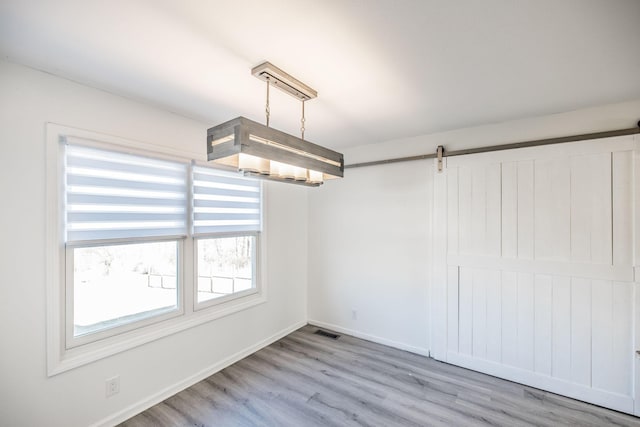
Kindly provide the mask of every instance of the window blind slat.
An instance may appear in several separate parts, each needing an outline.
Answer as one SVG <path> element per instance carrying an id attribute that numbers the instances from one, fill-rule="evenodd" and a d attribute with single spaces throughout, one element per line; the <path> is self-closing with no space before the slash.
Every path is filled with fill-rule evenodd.
<path id="1" fill-rule="evenodd" d="M 97 187 L 117 189 L 124 187 L 134 189 L 142 189 L 150 191 L 162 191 L 167 192 L 170 194 L 174 193 L 181 194 L 184 190 L 184 181 L 173 184 L 165 183 L 161 183 L 157 181 L 147 182 L 142 181 L 126 180 L 107 178 L 99 178 L 75 175 L 71 174 L 67 174 L 67 186 L 71 186 L 71 190 L 75 187 Z M 184 199 L 184 195 L 182 193 L 180 198 Z"/>
<path id="2" fill-rule="evenodd" d="M 150 157 L 124 153 L 81 145 L 82 141 L 77 144 L 73 143 L 66 145 L 66 151 L 67 163 L 77 161 L 81 159 L 93 160 L 99 163 L 112 163 L 128 167 L 132 170 L 139 171 L 143 168 L 148 167 L 155 170 L 162 169 L 168 171 L 180 172 L 183 168 L 183 163 L 158 159 Z"/>
<path id="3" fill-rule="evenodd" d="M 224 208 L 254 209 L 259 209 L 260 205 L 259 201 L 253 202 L 241 202 L 231 201 L 209 200 L 204 200 L 198 199 L 194 201 L 194 207 L 205 209 Z"/>
<path id="4" fill-rule="evenodd" d="M 247 179 L 243 177 L 230 177 L 217 174 L 205 174 L 196 172 L 193 177 L 194 183 L 202 183 L 203 186 L 213 186 L 221 188 L 234 188 L 241 191 L 258 193 L 260 189 L 258 185 L 247 185 Z M 216 177 L 214 182 L 211 177 Z"/>
<path id="5" fill-rule="evenodd" d="M 145 237 L 185 236 L 187 232 L 187 212 L 186 208 L 187 182 L 187 165 L 176 162 L 172 162 L 76 145 L 67 145 L 66 150 L 65 182 L 66 188 L 66 244 L 99 240 Z"/>
<path id="6" fill-rule="evenodd" d="M 185 217 L 184 213 L 169 213 L 147 212 L 103 212 L 69 212 L 67 216 L 68 223 L 71 224 L 82 222 L 98 222 L 102 223 L 107 222 L 113 222 L 115 226 L 119 222 L 129 222 L 144 223 L 156 221 L 175 221 L 184 222 Z"/>
<path id="7" fill-rule="evenodd" d="M 206 187 L 194 184 L 194 196 L 199 199 L 206 199 L 212 196 L 216 196 L 211 200 L 227 200 L 240 199 L 250 201 L 259 201 L 259 194 L 254 192 L 242 191 L 223 188 L 214 188 Z"/>
<path id="8" fill-rule="evenodd" d="M 155 166 L 144 163 L 136 164 L 102 160 L 68 155 L 67 158 L 67 167 L 72 167 L 81 171 L 87 169 L 95 171 L 94 173 L 100 173 L 101 170 L 105 170 L 120 173 L 132 173 L 140 175 L 160 175 L 166 177 L 183 178 L 184 171 L 180 168 L 174 168 L 164 162 Z M 146 158 L 141 158 L 146 161 Z"/>
<path id="9" fill-rule="evenodd" d="M 260 183 L 256 180 L 230 174 L 212 169 L 193 166 L 193 235 L 200 236 L 209 234 L 236 232 L 256 232 L 261 230 L 261 216 L 260 212 L 261 200 L 261 190 Z"/>
<path id="10" fill-rule="evenodd" d="M 219 224 L 208 226 L 199 226 L 196 236 L 200 236 L 213 235 L 221 233 L 243 233 L 256 232 L 258 227 L 254 224 L 244 225 L 235 224 L 231 225 Z"/>
<path id="11" fill-rule="evenodd" d="M 238 213 L 234 212 L 228 213 L 221 212 L 211 213 L 200 213 L 196 212 L 194 215 L 194 222 L 200 224 L 207 221 L 251 221 L 256 224 L 259 224 L 260 217 L 260 213 Z"/>
<path id="12" fill-rule="evenodd" d="M 115 196 L 79 193 L 71 193 L 67 192 L 67 207 L 84 205 L 88 206 L 95 205 L 118 206 L 116 205 L 131 206 L 185 206 L 185 199 L 184 195 L 179 198 L 145 197 L 140 197 L 146 194 L 144 192 L 140 195 L 126 196 Z"/>

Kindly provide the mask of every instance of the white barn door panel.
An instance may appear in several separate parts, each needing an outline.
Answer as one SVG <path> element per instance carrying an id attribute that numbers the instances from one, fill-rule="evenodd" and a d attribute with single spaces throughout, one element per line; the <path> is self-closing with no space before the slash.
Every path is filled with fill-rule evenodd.
<path id="1" fill-rule="evenodd" d="M 639 185 L 638 141 L 633 135 L 599 140 L 447 158 L 445 170 L 435 175 L 434 278 L 432 293 L 432 354 L 437 359 L 629 413 L 640 414 L 636 390 L 640 389 L 639 362 L 634 350 L 640 349 L 640 285 L 636 284 L 639 248 L 637 233 L 640 225 L 634 211 L 640 212 L 637 194 Z"/>

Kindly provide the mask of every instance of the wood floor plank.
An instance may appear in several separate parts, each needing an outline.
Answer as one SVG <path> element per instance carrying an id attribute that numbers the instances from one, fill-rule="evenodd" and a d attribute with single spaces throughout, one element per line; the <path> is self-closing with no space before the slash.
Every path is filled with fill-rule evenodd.
<path id="1" fill-rule="evenodd" d="M 296 426 L 446 426 L 453 425 L 476 426 L 600 426 L 607 425 L 640 427 L 640 419 L 634 417 L 440 362 L 421 356 L 345 335 L 335 340 L 314 334 L 317 328 L 309 325 L 154 406 L 123 423 L 122 427 L 173 426 Z"/>

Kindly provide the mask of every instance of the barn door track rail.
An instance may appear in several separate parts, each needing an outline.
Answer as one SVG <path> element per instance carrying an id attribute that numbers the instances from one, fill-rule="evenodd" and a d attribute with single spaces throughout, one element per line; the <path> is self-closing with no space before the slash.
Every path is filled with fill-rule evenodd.
<path id="1" fill-rule="evenodd" d="M 448 157 L 496 151 L 515 149 L 548 145 L 581 141 L 636 134 L 640 134 L 640 120 L 636 127 L 623 129 L 561 137 L 534 140 L 512 143 L 449 151 L 446 151 L 442 145 L 438 146 L 436 153 L 432 153 L 421 155 L 365 162 L 346 165 L 343 167 L 346 169 L 380 165 L 403 162 L 438 158 L 438 170 L 441 171 L 442 167 L 443 158 Z"/>

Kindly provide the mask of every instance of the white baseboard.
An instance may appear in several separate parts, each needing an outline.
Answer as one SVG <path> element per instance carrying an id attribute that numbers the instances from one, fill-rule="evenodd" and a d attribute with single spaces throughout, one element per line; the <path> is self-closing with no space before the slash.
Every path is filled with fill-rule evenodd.
<path id="1" fill-rule="evenodd" d="M 428 349 L 412 346 L 404 343 L 391 340 L 368 334 L 355 330 L 324 322 L 316 320 L 309 319 L 308 322 L 311 325 L 332 330 L 333 331 L 341 333 L 366 340 L 398 349 L 425 356 L 429 356 L 429 351 Z"/>
<path id="2" fill-rule="evenodd" d="M 294 324 L 222 360 L 204 369 L 189 377 L 163 389 L 156 393 L 132 405 L 93 424 L 92 427 L 110 427 L 118 424 L 161 402 L 166 399 L 206 378 L 248 356 L 271 344 L 307 324 L 306 320 Z"/>

